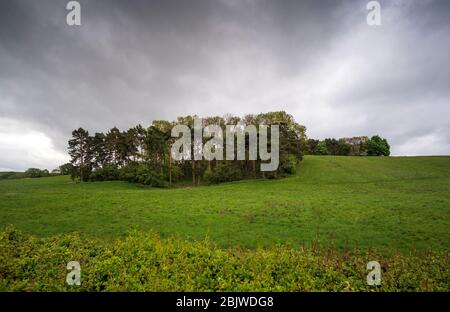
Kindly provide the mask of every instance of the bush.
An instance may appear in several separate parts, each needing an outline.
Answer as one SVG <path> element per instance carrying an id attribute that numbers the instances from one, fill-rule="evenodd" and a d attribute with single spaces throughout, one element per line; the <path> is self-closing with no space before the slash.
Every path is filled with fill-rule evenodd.
<path id="1" fill-rule="evenodd" d="M 282 175 L 292 175 L 296 173 L 296 171 L 298 163 L 297 157 L 294 155 L 291 154 L 287 155 L 283 155 L 280 161 L 279 170 L 280 171 Z"/>
<path id="2" fill-rule="evenodd" d="M 443 291 L 448 292 L 450 288 L 449 262 L 447 253 L 427 252 L 384 256 L 374 251 L 348 250 L 342 251 L 330 248 L 305 248 L 295 249 L 287 245 L 280 245 L 270 248 L 253 250 L 237 248 L 222 249 L 208 241 L 188 242 L 172 238 L 162 239 L 156 234 L 133 231 L 125 238 L 110 242 L 90 240 L 75 234 L 69 234 L 46 238 L 39 238 L 23 235 L 11 226 L 0 232 L 0 291 Z M 366 285 L 367 262 L 377 260 L 382 266 L 382 285 L 378 287 Z M 70 286 L 65 283 L 67 273 L 66 266 L 69 261 L 78 261 L 81 266 L 81 286 Z"/>
<path id="3" fill-rule="evenodd" d="M 131 164 L 120 169 L 120 179 L 130 182 L 137 183 L 150 186 L 159 187 L 167 187 L 168 185 L 167 181 L 165 181 L 163 175 L 154 171 L 152 168 L 145 164 L 139 163 L 140 164 Z"/>
<path id="4" fill-rule="evenodd" d="M 228 182 L 240 180 L 243 178 L 240 168 L 237 167 L 235 163 L 229 162 L 225 164 L 218 164 L 213 170 L 207 169 L 204 174 L 203 177 L 206 182 L 210 184 L 215 184 L 224 182 Z"/>
<path id="5" fill-rule="evenodd" d="M 89 179 L 92 181 L 105 181 L 118 180 L 120 177 L 120 173 L 118 168 L 114 165 L 107 165 L 102 168 L 101 168 L 96 169 L 90 173 Z"/>

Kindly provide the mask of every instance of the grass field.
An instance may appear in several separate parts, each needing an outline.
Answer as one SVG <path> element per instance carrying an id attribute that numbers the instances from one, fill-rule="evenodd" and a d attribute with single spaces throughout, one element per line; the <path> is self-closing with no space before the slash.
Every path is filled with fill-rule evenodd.
<path id="1" fill-rule="evenodd" d="M 124 236 L 130 229 L 153 230 L 164 236 L 173 236 L 190 240 L 202 240 L 206 237 L 223 247 L 240 246 L 251 248 L 289 242 L 296 246 L 316 242 L 321 245 L 334 245 L 339 248 L 360 246 L 363 250 L 371 247 L 385 251 L 393 250 L 428 249 L 447 251 L 450 244 L 450 157 L 358 157 L 306 156 L 300 166 L 296 176 L 277 180 L 244 181 L 219 185 L 190 188 L 164 189 L 145 188 L 124 182 L 106 182 L 75 184 L 67 177 L 9 180 L 0 181 L 0 228 L 10 224 L 27 233 L 43 237 L 76 231 L 85 236 L 93 238 L 110 239 Z"/>

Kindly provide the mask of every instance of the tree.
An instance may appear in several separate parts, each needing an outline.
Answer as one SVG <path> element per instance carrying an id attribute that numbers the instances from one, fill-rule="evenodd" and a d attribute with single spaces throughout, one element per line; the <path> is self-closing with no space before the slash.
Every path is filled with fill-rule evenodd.
<path id="1" fill-rule="evenodd" d="M 195 116 L 187 115 L 189 116 L 182 117 L 178 117 L 177 120 L 177 124 L 180 124 L 188 126 L 191 130 L 191 142 L 194 142 L 194 119 L 198 116 L 194 115 Z M 195 150 L 195 144 L 191 144 L 191 167 L 192 183 L 194 187 L 196 184 L 196 161 L 194 158 Z"/>
<path id="2" fill-rule="evenodd" d="M 120 131 L 117 127 L 113 127 L 106 135 L 105 140 L 106 147 L 109 152 L 112 163 L 117 166 L 120 166 L 122 163 L 121 153 L 122 135 Z"/>
<path id="3" fill-rule="evenodd" d="M 328 155 L 328 152 L 327 147 L 325 141 L 320 141 L 317 146 L 317 155 Z"/>
<path id="4" fill-rule="evenodd" d="M 145 139 L 144 160 L 151 166 L 153 170 L 158 171 L 162 174 L 163 172 L 164 161 L 165 151 L 166 153 L 165 142 L 166 142 L 164 133 L 160 130 L 154 126 L 152 126 L 147 129 L 147 131 Z"/>
<path id="5" fill-rule="evenodd" d="M 59 168 L 56 168 L 52 170 L 50 174 L 53 176 L 56 176 L 61 175 L 61 172 Z"/>
<path id="6" fill-rule="evenodd" d="M 367 143 L 367 154 L 370 156 L 389 156 L 390 154 L 390 146 L 387 141 L 387 140 L 377 135 L 376 135 L 371 137 L 371 138 Z"/>
<path id="7" fill-rule="evenodd" d="M 318 140 L 312 139 L 308 139 L 307 144 L 307 153 L 311 155 L 315 155 L 318 154 L 318 145 L 320 141 Z"/>
<path id="8" fill-rule="evenodd" d="M 91 160 L 92 160 L 91 143 L 92 141 L 87 131 L 80 127 L 80 128 L 72 132 L 72 138 L 69 142 L 68 150 L 71 157 L 71 163 L 77 167 L 81 183 L 87 179 L 92 167 Z"/>
<path id="9" fill-rule="evenodd" d="M 339 144 L 337 139 L 333 138 L 326 138 L 325 141 L 324 141 L 329 155 L 338 155 L 339 148 Z"/>
<path id="10" fill-rule="evenodd" d="M 67 163 L 60 166 L 59 167 L 61 176 L 62 175 L 69 175 L 73 173 L 74 167 L 72 163 Z"/>
<path id="11" fill-rule="evenodd" d="M 92 155 L 93 159 L 92 160 L 94 169 L 95 168 L 101 168 L 105 166 L 109 161 L 111 156 L 106 146 L 106 136 L 102 133 L 95 133 L 94 137 L 91 139 L 92 147 Z"/>
<path id="12" fill-rule="evenodd" d="M 352 146 L 343 139 L 339 139 L 337 142 L 337 155 L 344 156 L 349 156 L 352 148 Z"/>
<path id="13" fill-rule="evenodd" d="M 50 175 L 47 169 L 42 170 L 37 168 L 30 168 L 25 171 L 25 176 L 31 178 L 33 178 L 46 177 Z"/>
<path id="14" fill-rule="evenodd" d="M 173 137 L 172 139 L 171 132 L 171 131 L 175 123 L 164 120 L 156 120 L 152 122 L 152 126 L 159 130 L 164 138 L 164 142 L 163 146 L 164 154 L 168 159 L 168 164 L 169 186 L 171 186 L 172 182 L 172 158 L 171 147 L 174 141 L 175 141 Z"/>

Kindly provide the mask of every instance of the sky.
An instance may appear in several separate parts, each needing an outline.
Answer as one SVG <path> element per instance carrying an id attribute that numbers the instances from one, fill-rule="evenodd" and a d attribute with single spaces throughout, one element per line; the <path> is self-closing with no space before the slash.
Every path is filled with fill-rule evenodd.
<path id="1" fill-rule="evenodd" d="M 392 155 L 450 155 L 450 1 L 414 0 L 379 1 L 381 8 L 381 26 L 371 26 L 366 22 L 368 1 L 235 0 L 146 1 L 142 0 L 81 0 L 81 26 L 69 26 L 66 22 L 68 0 L 0 0 L 0 170 L 24 170 L 30 167 L 53 169 L 68 161 L 67 144 L 73 129 L 83 127 L 91 133 L 107 130 L 115 126 L 123 130 L 138 124 L 148 126 L 156 119 L 174 120 L 178 116 L 193 114 L 203 116 L 231 114 L 241 116 L 247 114 L 283 110 L 293 115 L 296 121 L 306 126 L 308 138 L 346 137 L 377 134 L 389 140 Z"/>

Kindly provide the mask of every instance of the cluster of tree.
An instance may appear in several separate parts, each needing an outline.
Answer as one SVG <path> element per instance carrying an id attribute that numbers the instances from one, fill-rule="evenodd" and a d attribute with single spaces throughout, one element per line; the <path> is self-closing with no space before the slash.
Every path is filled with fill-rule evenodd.
<path id="1" fill-rule="evenodd" d="M 31 178 L 35 178 L 46 177 L 50 176 L 50 172 L 46 169 L 32 168 L 30 168 L 25 171 L 25 177 Z"/>
<path id="2" fill-rule="evenodd" d="M 25 172 L 16 172 L 12 171 L 4 172 L 0 172 L 0 180 L 5 179 L 14 179 L 31 178 L 50 177 L 48 176 L 66 175 L 71 174 L 72 170 L 73 169 L 68 169 L 67 165 L 68 166 L 72 167 L 72 164 L 69 163 L 59 167 L 58 169 L 55 169 L 50 172 L 46 169 L 32 168 L 27 169 Z M 65 171 L 61 170 L 61 168 L 65 168 L 66 170 Z"/>
<path id="3" fill-rule="evenodd" d="M 327 138 L 323 140 L 308 139 L 307 146 L 306 154 L 315 155 L 329 155 L 352 156 L 390 156 L 390 146 L 387 140 L 376 135 L 369 138 L 366 136 L 359 137 L 335 139 L 336 138 Z"/>
<path id="4" fill-rule="evenodd" d="M 279 125 L 280 140 L 279 147 L 279 154 L 280 162 L 277 170 L 272 172 L 260 171 L 261 159 L 251 160 L 219 160 L 174 160 L 171 151 L 171 146 L 176 139 L 171 136 L 172 127 L 179 124 L 188 126 L 191 130 L 191 136 L 194 137 L 193 125 L 195 116 L 178 117 L 176 121 L 156 120 L 147 129 L 140 125 L 121 132 L 116 126 L 105 133 L 96 133 L 91 136 L 83 127 L 73 131 L 68 148 L 72 166 L 67 166 L 73 178 L 82 181 L 122 180 L 160 187 L 170 186 L 174 182 L 184 180 L 192 181 L 192 185 L 197 185 L 203 181 L 207 183 L 216 183 L 237 180 L 247 178 L 273 178 L 294 173 L 303 151 L 306 147 L 306 128 L 296 122 L 292 116 L 283 111 L 265 113 L 240 117 L 228 115 L 224 117 L 215 116 L 202 119 L 203 127 L 210 125 L 220 125 L 225 135 L 225 126 L 240 124 L 259 126 L 261 124 L 270 125 Z M 248 155 L 248 134 L 246 140 L 246 155 Z M 226 152 L 226 146 L 224 146 L 224 156 Z"/>

